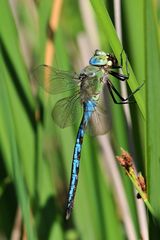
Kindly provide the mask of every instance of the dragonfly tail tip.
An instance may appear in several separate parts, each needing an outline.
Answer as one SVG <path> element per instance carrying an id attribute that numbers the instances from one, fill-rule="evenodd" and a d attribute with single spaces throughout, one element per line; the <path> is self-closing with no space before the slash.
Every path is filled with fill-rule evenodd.
<path id="1" fill-rule="evenodd" d="M 66 219 L 67 221 L 70 217 L 70 213 L 71 214 L 69 210 L 67 208 L 66 215 Z"/>

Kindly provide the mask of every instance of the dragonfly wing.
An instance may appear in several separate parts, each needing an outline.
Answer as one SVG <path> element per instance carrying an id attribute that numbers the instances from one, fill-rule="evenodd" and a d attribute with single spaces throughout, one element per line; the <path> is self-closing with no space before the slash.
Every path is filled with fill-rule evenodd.
<path id="1" fill-rule="evenodd" d="M 98 111 L 98 109 L 96 109 L 93 113 L 89 121 L 88 128 L 89 134 L 91 134 L 93 136 L 99 135 L 103 135 L 104 134 L 110 130 L 110 124 L 108 123 L 108 119 L 107 115 L 103 113 Z"/>
<path id="2" fill-rule="evenodd" d="M 58 101 L 55 105 L 52 112 L 52 116 L 54 121 L 60 128 L 64 128 L 70 126 L 76 122 L 77 118 L 76 116 L 77 116 L 82 109 L 82 107 L 80 103 L 79 94 L 76 94 L 70 97 L 66 97 Z"/>
<path id="3" fill-rule="evenodd" d="M 79 82 L 79 78 L 78 74 L 74 73 L 71 73 L 67 71 L 60 70 L 50 66 L 46 65 L 41 65 L 39 66 L 33 70 L 33 75 L 39 86 L 41 87 L 47 92 L 51 94 L 56 94 L 64 92 L 76 88 Z"/>
<path id="4" fill-rule="evenodd" d="M 106 89 L 104 88 L 100 95 L 98 102 L 97 100 L 97 104 L 96 108 L 91 117 L 88 124 L 88 131 L 90 135 L 94 136 L 98 135 L 102 135 L 109 131 L 111 127 L 111 123 L 109 107 L 108 102 L 106 98 Z"/>

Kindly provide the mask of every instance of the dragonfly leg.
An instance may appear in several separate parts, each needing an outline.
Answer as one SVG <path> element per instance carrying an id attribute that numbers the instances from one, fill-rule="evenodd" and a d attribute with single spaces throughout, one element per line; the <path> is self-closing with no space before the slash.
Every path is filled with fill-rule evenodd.
<path id="1" fill-rule="evenodd" d="M 124 75 L 118 72 L 110 71 L 108 73 L 116 78 L 121 81 L 125 81 L 128 80 L 129 76 L 128 75 Z"/>
<path id="2" fill-rule="evenodd" d="M 128 101 L 136 92 L 140 90 L 140 89 L 144 84 L 144 83 L 141 85 L 126 98 L 123 98 L 116 88 L 114 86 L 108 78 L 107 83 L 107 85 L 112 98 L 114 102 L 114 103 L 119 104 L 125 104 L 132 103 L 136 102 L 134 100 Z M 113 92 L 121 99 L 121 102 L 119 102 L 116 100 L 114 95 Z"/>
<path id="3" fill-rule="evenodd" d="M 109 73 L 118 79 L 122 81 L 124 81 L 128 79 L 129 79 L 129 75 L 128 64 L 128 60 L 126 56 L 125 66 L 126 68 L 126 73 L 128 74 L 124 75 L 119 73 L 115 73 L 115 76 L 113 71 L 109 71 L 112 73 Z M 116 66 L 114 66 L 114 69 L 122 69 L 123 65 L 123 57 L 122 57 L 124 49 L 123 48 L 120 54 L 120 65 Z"/>

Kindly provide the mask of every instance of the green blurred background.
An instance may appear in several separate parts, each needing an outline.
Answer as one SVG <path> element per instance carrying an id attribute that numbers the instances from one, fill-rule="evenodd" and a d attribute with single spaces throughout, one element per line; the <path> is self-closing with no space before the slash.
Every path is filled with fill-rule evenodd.
<path id="1" fill-rule="evenodd" d="M 160 120 L 160 44 L 159 33 L 160 25 L 159 18 L 160 12 L 158 0 L 113 1 L 93 0 L 27 0 L 0 0 L 0 7 L 0 240 L 10 239 L 15 240 L 22 239 L 85 240 L 159 239 L 160 233 L 159 223 L 160 215 L 160 130 L 159 126 Z M 144 86 L 135 96 L 137 104 L 133 104 L 125 108 L 114 104 L 111 99 L 107 96 L 108 105 L 112 127 L 109 134 L 97 138 L 86 135 L 84 140 L 78 186 L 73 212 L 69 221 L 65 221 L 65 208 L 70 175 L 72 155 L 76 135 L 81 115 L 76 116 L 78 121 L 75 126 L 60 130 L 54 123 L 51 117 L 51 112 L 54 105 L 63 95 L 49 95 L 40 89 L 32 74 L 34 67 L 44 63 L 56 66 L 60 69 L 79 72 L 87 63 L 89 58 L 97 48 L 109 52 L 113 52 L 119 60 L 122 49 L 124 49 L 124 62 L 127 54 L 130 77 L 127 87 L 128 94 L 144 82 Z M 134 160 L 137 172 L 141 171 L 146 180 L 148 199 L 156 213 L 153 217 L 145 207 L 141 199 L 137 200 L 135 189 L 123 170 L 118 166 L 115 156 L 120 154 L 120 146 L 130 152 Z M 116 79 L 112 79 L 117 88 L 125 89 L 118 84 Z"/>

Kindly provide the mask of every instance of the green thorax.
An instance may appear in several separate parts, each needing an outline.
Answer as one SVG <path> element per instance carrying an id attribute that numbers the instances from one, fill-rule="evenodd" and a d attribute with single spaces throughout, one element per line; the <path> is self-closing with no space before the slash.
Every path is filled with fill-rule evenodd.
<path id="1" fill-rule="evenodd" d="M 81 101 L 83 102 L 87 100 L 92 98 L 92 99 L 96 101 L 99 99 L 99 95 L 102 90 L 103 84 L 102 80 L 104 75 L 104 73 L 103 69 L 98 68 L 100 67 L 92 66 L 91 65 L 86 67 L 81 71 L 80 75 L 81 73 L 82 77 L 84 74 L 84 76 L 81 81 L 80 85 L 80 89 Z"/>

